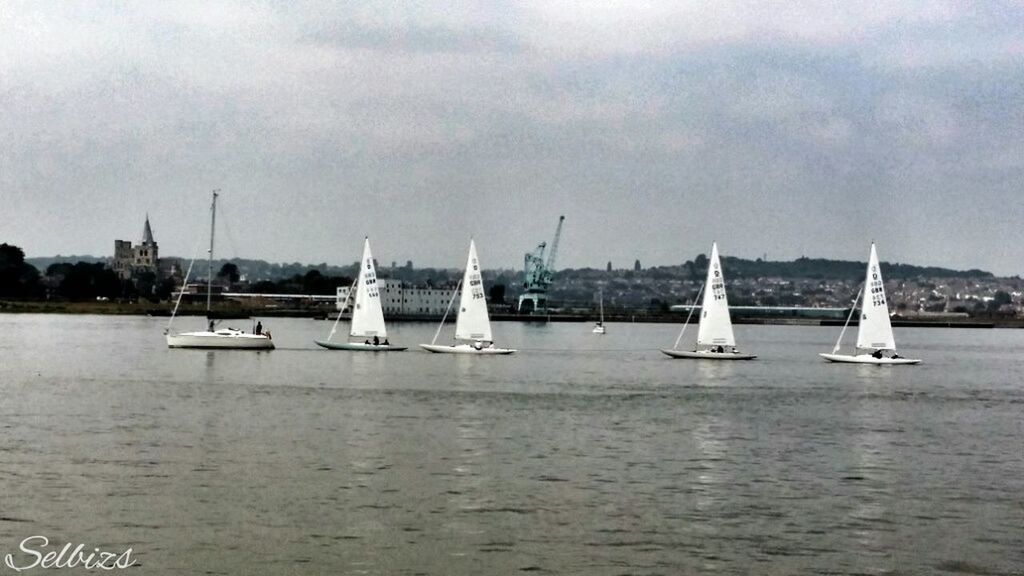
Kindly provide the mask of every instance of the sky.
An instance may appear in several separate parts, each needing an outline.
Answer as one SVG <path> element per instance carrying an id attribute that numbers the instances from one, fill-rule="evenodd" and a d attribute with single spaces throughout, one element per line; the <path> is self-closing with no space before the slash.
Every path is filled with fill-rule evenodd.
<path id="1" fill-rule="evenodd" d="M 864 1 L 855 2 L 555 1 L 466 2 L 142 1 L 25 2 L 6 0 L 0 8 L 0 241 L 20 245 L 30 257 L 70 254 L 112 255 L 114 239 L 140 240 L 147 212 L 162 255 L 192 256 L 207 239 L 210 191 L 221 190 L 217 255 L 289 262 L 345 264 L 358 260 L 366 234 L 379 261 L 461 268 L 472 235 L 485 268 L 521 268 L 523 253 L 553 236 L 559 214 L 567 216 L 555 267 L 678 265 L 718 243 L 723 255 L 780 260 L 803 256 L 864 260 L 873 239 L 883 261 L 989 270 L 1007 276 L 1024 272 L 1024 2 Z"/>

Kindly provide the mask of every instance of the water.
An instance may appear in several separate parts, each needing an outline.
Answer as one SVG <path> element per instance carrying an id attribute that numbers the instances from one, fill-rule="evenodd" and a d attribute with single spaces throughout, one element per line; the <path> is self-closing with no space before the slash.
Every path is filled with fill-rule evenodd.
<path id="1" fill-rule="evenodd" d="M 161 334 L 165 319 L 82 316 L 0 315 L 0 504 L 0 553 L 15 552 L 22 539 L 32 535 L 119 551 L 131 545 L 144 574 L 591 574 L 1021 574 L 1024 559 L 1024 331 L 897 329 L 897 340 L 922 366 L 890 368 L 825 364 L 815 353 L 830 350 L 839 328 L 736 326 L 740 346 L 763 356 L 754 362 L 720 363 L 668 359 L 655 350 L 674 342 L 678 326 L 610 323 L 608 336 L 590 335 L 591 324 L 494 324 L 498 343 L 523 350 L 511 357 L 468 357 L 410 352 L 373 354 L 319 350 L 312 341 L 327 334 L 330 322 L 283 318 L 265 322 L 279 348 L 272 352 L 167 350 Z M 428 343 L 436 327 L 429 324 L 393 325 L 392 343 Z M 185 318 L 179 328 L 201 328 L 202 320 Z"/>

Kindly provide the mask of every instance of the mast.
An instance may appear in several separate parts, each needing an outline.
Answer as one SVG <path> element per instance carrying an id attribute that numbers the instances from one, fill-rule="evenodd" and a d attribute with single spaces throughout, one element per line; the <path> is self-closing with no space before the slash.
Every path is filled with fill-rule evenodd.
<path id="1" fill-rule="evenodd" d="M 211 214 L 211 224 L 210 241 L 208 265 L 207 301 L 206 306 L 207 316 L 209 316 L 211 305 L 211 299 L 213 272 L 214 239 L 215 227 L 216 203 L 219 189 L 213 191 L 212 195 Z"/>

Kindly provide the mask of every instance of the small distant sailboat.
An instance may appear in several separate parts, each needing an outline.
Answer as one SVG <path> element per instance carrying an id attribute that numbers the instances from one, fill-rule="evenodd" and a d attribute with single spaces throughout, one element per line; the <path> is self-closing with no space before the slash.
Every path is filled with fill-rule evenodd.
<path id="1" fill-rule="evenodd" d="M 463 278 L 458 285 L 462 287 L 456 325 L 455 339 L 473 342 L 451 345 L 435 345 L 454 299 L 453 295 L 431 344 L 419 344 L 422 348 L 430 352 L 439 353 L 478 354 L 510 354 L 517 351 L 513 349 L 498 348 L 494 346 L 479 262 L 474 241 L 471 239 L 468 256 Z M 460 292 L 457 285 L 456 293 Z"/>
<path id="2" fill-rule="evenodd" d="M 407 347 L 391 345 L 388 341 L 375 268 L 368 237 L 364 240 L 364 246 L 359 273 L 355 285 L 355 297 L 349 335 L 356 338 L 364 338 L 364 342 L 332 342 L 331 339 L 335 334 L 342 312 L 339 312 L 327 340 L 315 340 L 316 344 L 327 349 L 358 351 L 404 351 Z"/>
<path id="3" fill-rule="evenodd" d="M 872 242 L 865 281 L 854 302 L 849 316 L 831 353 L 819 353 L 820 356 L 831 362 L 888 365 L 918 364 L 922 360 L 905 358 L 897 355 L 895 341 L 890 319 L 885 291 L 875 244 Z M 852 355 L 838 354 L 843 337 L 859 301 L 863 296 L 863 301 L 858 329 L 856 351 L 864 351 Z M 882 355 L 882 351 L 893 351 L 888 358 Z M 868 350 L 875 351 L 869 354 Z"/>
<path id="4" fill-rule="evenodd" d="M 214 239 L 216 208 L 218 194 L 215 190 L 212 195 L 210 242 L 208 264 L 207 300 L 206 310 L 209 326 L 208 331 L 200 331 L 171 334 L 169 332 L 182 298 L 194 260 L 190 265 L 167 327 L 165 333 L 168 347 L 173 348 L 236 349 L 270 350 L 275 348 L 269 332 L 262 332 L 261 327 L 257 328 L 257 333 L 248 333 L 234 328 L 214 329 L 214 321 L 209 319 L 210 315 L 213 272 Z"/>
<path id="5" fill-rule="evenodd" d="M 599 299 L 600 319 L 596 324 L 592 331 L 595 334 L 606 334 L 606 327 L 604 323 L 603 304 L 603 291 L 599 291 Z"/>
<path id="6" fill-rule="evenodd" d="M 756 358 L 756 355 L 737 351 L 731 322 L 722 269 L 716 243 L 713 242 L 706 281 L 701 289 L 703 296 L 696 346 L 692 351 L 678 350 L 679 343 L 693 313 L 692 307 L 688 316 L 672 349 L 661 349 L 664 354 L 677 358 L 728 360 L 748 360 Z"/>

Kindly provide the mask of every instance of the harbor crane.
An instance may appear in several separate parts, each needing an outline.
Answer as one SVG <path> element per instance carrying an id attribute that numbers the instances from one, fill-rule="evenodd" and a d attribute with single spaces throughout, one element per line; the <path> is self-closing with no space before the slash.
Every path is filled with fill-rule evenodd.
<path id="1" fill-rule="evenodd" d="M 554 266 L 563 223 L 565 219 L 564 215 L 559 217 L 555 233 L 546 262 L 544 257 L 548 242 L 541 242 L 533 251 L 525 253 L 524 264 L 524 293 L 519 296 L 517 312 L 522 313 L 532 313 L 547 310 L 547 290 L 553 282 Z"/>

